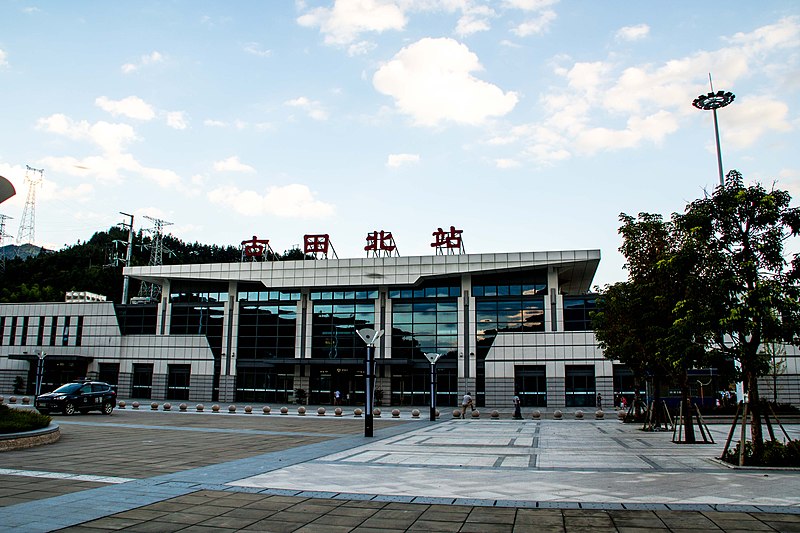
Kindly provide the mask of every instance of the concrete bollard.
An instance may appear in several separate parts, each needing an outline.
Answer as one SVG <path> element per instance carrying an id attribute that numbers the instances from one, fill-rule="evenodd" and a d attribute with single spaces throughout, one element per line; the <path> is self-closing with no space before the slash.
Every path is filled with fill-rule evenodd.
<path id="1" fill-rule="evenodd" d="M 575 418 L 579 420 L 582 420 L 584 417 L 584 412 L 581 410 L 577 410 L 575 413 Z"/>
<path id="2" fill-rule="evenodd" d="M 170 411 L 171 409 L 171 404 L 169 403 L 165 403 L 163 406 L 163 410 L 166 411 Z"/>
<path id="3" fill-rule="evenodd" d="M 420 416 L 420 411 L 417 409 L 413 409 L 411 415 L 412 413 L 412 418 L 419 418 Z"/>
<path id="4" fill-rule="evenodd" d="M 253 409 L 252 406 L 248 405 L 246 405 L 244 409 L 245 413 L 247 414 L 251 414 Z"/>
<path id="5" fill-rule="evenodd" d="M 182 412 L 186 412 L 188 407 L 186 403 L 182 403 L 180 404 L 179 405 L 179 410 Z"/>
<path id="6" fill-rule="evenodd" d="M 264 406 L 262 409 L 263 414 L 265 415 L 269 415 L 271 411 L 271 407 L 269 406 Z"/>
<path id="7" fill-rule="evenodd" d="M 319 407 L 317 410 L 317 415 L 320 416 L 325 416 L 326 412 L 326 409 L 323 407 Z"/>
<path id="8" fill-rule="evenodd" d="M 541 419 L 541 417 L 542 415 L 540 410 L 534 410 L 532 413 L 532 419 L 537 420 Z"/>
<path id="9" fill-rule="evenodd" d="M 341 417 L 343 413 L 342 409 L 340 407 L 336 407 L 334 411 L 335 416 L 337 417 Z"/>
<path id="10" fill-rule="evenodd" d="M 400 416 L 400 410 L 398 409 L 393 409 L 391 413 L 392 414 L 392 418 L 399 418 Z"/>
<path id="11" fill-rule="evenodd" d="M 139 409 L 140 405 L 138 401 L 134 401 L 132 404 L 133 409 L 135 410 Z"/>
<path id="12" fill-rule="evenodd" d="M 218 413 L 220 410 L 220 406 L 217 404 L 213 404 L 212 407 L 212 413 Z"/>
<path id="13" fill-rule="evenodd" d="M 229 405 L 228 410 L 229 414 L 233 414 L 235 413 L 237 409 L 236 405 Z"/>
<path id="14" fill-rule="evenodd" d="M 298 415 L 303 416 L 305 416 L 306 412 L 306 408 L 304 406 L 300 406 L 297 410 Z"/>
<path id="15" fill-rule="evenodd" d="M 280 414 L 283 415 L 288 415 L 288 407 L 284 407 L 286 406 L 280 408 Z"/>
<path id="16" fill-rule="evenodd" d="M 357 408 L 355 409 L 354 410 L 354 417 L 361 417 L 363 413 L 362 409 L 361 408 Z"/>
<path id="17" fill-rule="evenodd" d="M 561 420 L 563 416 L 563 414 L 561 410 L 555 410 L 553 413 L 553 418 L 556 420 Z"/>
<path id="18" fill-rule="evenodd" d="M 118 408 L 121 409 L 125 409 L 126 407 L 126 403 L 123 399 L 122 401 L 118 402 Z M 0 396 L 0 403 L 2 403 L 2 400 Z"/>
<path id="19" fill-rule="evenodd" d="M 499 420 L 499 413 L 497 410 L 493 410 L 490 415 L 492 420 Z"/>
<path id="20" fill-rule="evenodd" d="M 151 410 L 156 411 L 158 410 L 159 405 L 157 402 L 153 402 L 150 404 Z"/>
<path id="21" fill-rule="evenodd" d="M 196 407 L 196 411 L 199 412 L 203 412 L 204 408 L 204 405 L 202 404 L 197 404 Z"/>

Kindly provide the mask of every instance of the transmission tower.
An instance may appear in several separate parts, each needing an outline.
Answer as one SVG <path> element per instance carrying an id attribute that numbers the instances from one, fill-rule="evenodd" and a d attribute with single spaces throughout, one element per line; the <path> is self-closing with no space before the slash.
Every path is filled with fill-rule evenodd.
<path id="1" fill-rule="evenodd" d="M 35 216 L 36 190 L 43 180 L 43 169 L 36 169 L 26 165 L 27 169 L 25 177 L 25 181 L 28 185 L 28 190 L 27 197 L 19 227 L 17 239 L 17 244 L 34 243 L 35 237 Z"/>
<path id="2" fill-rule="evenodd" d="M 151 253 L 148 266 L 159 266 L 163 264 L 163 255 L 164 251 L 163 240 L 163 228 L 168 225 L 172 225 L 172 223 L 159 219 L 147 216 L 143 216 L 154 224 L 154 228 L 147 230 L 152 233 L 150 248 Z M 161 290 L 161 286 L 150 282 L 142 282 L 139 293 L 139 297 L 148 297 L 153 301 L 157 300 L 160 296 Z"/>
<path id="3" fill-rule="evenodd" d="M 11 238 L 13 237 L 5 232 L 5 220 L 13 218 L 6 215 L 0 214 L 0 273 L 5 271 L 6 257 L 6 253 L 2 249 L 4 245 L 4 238 Z"/>

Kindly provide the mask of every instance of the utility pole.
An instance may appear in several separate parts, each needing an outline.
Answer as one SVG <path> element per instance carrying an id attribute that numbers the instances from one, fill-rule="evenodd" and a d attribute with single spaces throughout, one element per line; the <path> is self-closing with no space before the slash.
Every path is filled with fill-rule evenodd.
<path id="1" fill-rule="evenodd" d="M 124 228 L 128 228 L 128 240 L 124 267 L 130 267 L 132 256 L 133 232 L 134 215 L 120 212 L 120 214 L 130 217 L 130 221 L 128 224 L 124 223 L 119 224 Z M 124 275 L 123 290 L 122 299 L 121 303 L 124 305 L 128 303 L 129 285 L 130 280 L 128 275 Z"/>
<path id="2" fill-rule="evenodd" d="M 35 218 L 36 188 L 43 182 L 43 169 L 36 169 L 26 165 L 27 169 L 25 178 L 25 182 L 29 184 L 29 187 L 17 238 L 17 244 L 34 243 L 35 237 Z"/>
<path id="3" fill-rule="evenodd" d="M 5 272 L 6 254 L 2 249 L 5 238 L 10 238 L 13 237 L 5 232 L 5 220 L 13 218 L 6 215 L 0 214 L 0 273 Z"/>

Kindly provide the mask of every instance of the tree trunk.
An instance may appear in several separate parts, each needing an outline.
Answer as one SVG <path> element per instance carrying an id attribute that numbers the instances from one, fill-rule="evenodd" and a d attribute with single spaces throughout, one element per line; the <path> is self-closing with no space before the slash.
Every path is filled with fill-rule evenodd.
<path id="1" fill-rule="evenodd" d="M 682 410 L 684 417 L 683 421 L 684 425 L 685 443 L 696 443 L 696 439 L 694 431 L 691 399 L 688 374 L 687 370 L 683 369 L 681 377 L 681 396 Z"/>
<path id="2" fill-rule="evenodd" d="M 754 372 L 749 370 L 745 373 L 746 381 L 748 388 L 747 394 L 748 400 L 748 409 L 751 415 L 751 438 L 753 445 L 753 449 L 754 457 L 759 458 L 762 456 L 764 447 L 762 425 L 762 407 L 758 389 L 757 376 Z"/>

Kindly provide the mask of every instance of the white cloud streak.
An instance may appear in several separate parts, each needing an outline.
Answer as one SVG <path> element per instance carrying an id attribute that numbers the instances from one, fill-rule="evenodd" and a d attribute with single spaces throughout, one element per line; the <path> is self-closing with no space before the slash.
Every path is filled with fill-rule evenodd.
<path id="1" fill-rule="evenodd" d="M 231 209 L 238 213 L 248 216 L 256 216 L 271 215 L 284 218 L 325 218 L 334 214 L 335 210 L 333 205 L 315 199 L 313 193 L 306 185 L 298 184 L 291 184 L 284 186 L 271 186 L 264 194 L 251 190 L 241 190 L 234 186 L 220 187 L 209 192 L 207 196 L 211 202 Z"/>
<path id="2" fill-rule="evenodd" d="M 396 154 L 389 154 L 387 159 L 386 166 L 393 168 L 398 168 L 405 165 L 412 164 L 417 164 L 420 160 L 420 156 L 417 154 L 401 153 Z"/>
<path id="3" fill-rule="evenodd" d="M 95 104 L 102 109 L 108 112 L 113 116 L 123 116 L 144 121 L 149 121 L 155 117 L 155 112 L 152 106 L 140 98 L 135 96 L 129 96 L 120 100 L 111 100 L 105 96 L 100 96 L 95 100 Z"/>

